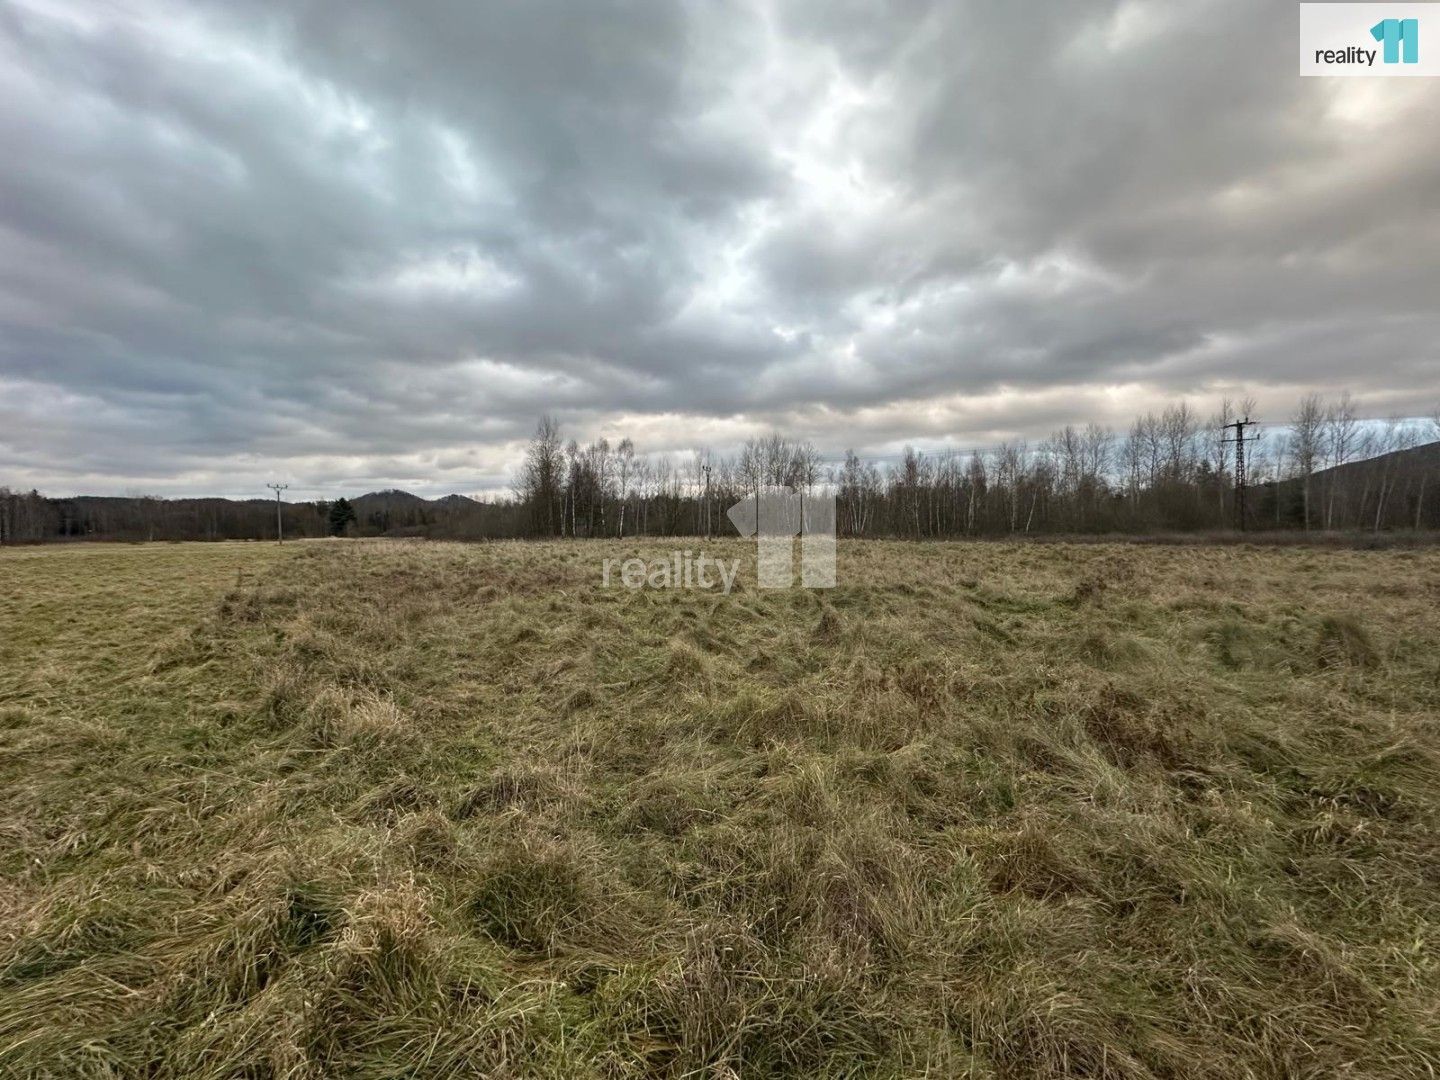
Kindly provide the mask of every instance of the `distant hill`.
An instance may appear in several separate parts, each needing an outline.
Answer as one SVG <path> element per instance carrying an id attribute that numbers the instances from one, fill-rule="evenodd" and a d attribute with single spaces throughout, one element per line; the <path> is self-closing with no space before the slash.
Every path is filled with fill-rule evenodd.
<path id="1" fill-rule="evenodd" d="M 349 500 L 359 513 L 363 509 L 379 509 L 396 510 L 421 508 L 429 505 L 429 501 L 404 490 L 393 489 L 364 494 Z"/>
<path id="2" fill-rule="evenodd" d="M 1315 473 L 1317 477 L 1343 476 L 1357 474 L 1367 471 L 1388 470 L 1395 472 L 1414 470 L 1430 470 L 1440 465 L 1440 441 L 1437 441 L 1359 461 L 1354 461 Z"/>
<path id="3" fill-rule="evenodd" d="M 1364 459 L 1351 461 L 1341 465 L 1317 470 L 1311 477 L 1312 483 L 1343 482 L 1385 474 L 1394 475 L 1411 472 L 1418 474 L 1435 470 L 1440 464 L 1440 440 Z M 1303 483 L 1300 478 L 1286 478 L 1278 483 L 1282 488 Z M 1276 487 L 1274 480 L 1255 486 Z"/>
<path id="4" fill-rule="evenodd" d="M 464 509 L 480 505 L 477 501 L 458 494 L 451 494 L 431 501 L 403 490 L 391 489 L 364 494 L 349 500 L 359 513 L 363 510 L 383 510 L 391 512 L 415 511 L 424 508 L 451 510 Z"/>
<path id="5" fill-rule="evenodd" d="M 481 510 L 483 504 L 461 495 L 452 494 L 430 501 L 404 490 L 392 489 L 362 495 L 350 500 L 356 514 L 360 531 L 372 531 L 384 534 L 416 534 L 427 531 L 432 526 L 468 516 Z"/>
<path id="6" fill-rule="evenodd" d="M 1440 523 L 1440 493 L 1435 480 L 1440 474 L 1440 442 L 1432 442 L 1316 471 L 1309 479 L 1311 528 L 1353 529 L 1431 527 Z M 1305 483 L 1302 477 L 1253 484 L 1252 516 L 1256 524 L 1290 526 L 1305 524 Z"/>

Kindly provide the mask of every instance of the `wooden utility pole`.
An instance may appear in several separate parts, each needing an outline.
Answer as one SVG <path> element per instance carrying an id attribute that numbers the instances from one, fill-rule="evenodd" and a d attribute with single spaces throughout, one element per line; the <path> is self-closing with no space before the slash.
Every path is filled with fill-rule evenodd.
<path id="1" fill-rule="evenodd" d="M 288 489 L 288 484 L 269 483 L 265 485 L 275 491 L 276 495 L 277 531 L 277 543 L 283 543 L 283 524 L 282 513 L 281 492 Z"/>
<path id="2" fill-rule="evenodd" d="M 1246 429 L 1256 423 L 1247 417 L 1224 425 L 1225 431 L 1234 430 L 1234 436 L 1227 435 L 1222 441 L 1235 444 L 1235 509 L 1237 526 L 1240 531 L 1245 531 L 1247 527 L 1247 490 L 1248 486 L 1245 447 L 1248 442 L 1254 442 L 1258 436 L 1247 436 Z"/>

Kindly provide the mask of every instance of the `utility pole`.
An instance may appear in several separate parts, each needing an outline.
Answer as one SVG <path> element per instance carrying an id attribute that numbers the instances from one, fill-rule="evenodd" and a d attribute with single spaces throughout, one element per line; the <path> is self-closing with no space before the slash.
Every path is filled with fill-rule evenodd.
<path id="1" fill-rule="evenodd" d="M 1245 450 L 1246 442 L 1253 442 L 1257 437 L 1246 436 L 1246 428 L 1254 426 L 1255 422 L 1246 417 L 1225 425 L 1225 431 L 1234 430 L 1233 437 L 1227 435 L 1222 441 L 1235 444 L 1235 487 L 1236 495 L 1235 508 L 1238 530 L 1245 531 L 1247 527 L 1247 476 Z"/>
<path id="2" fill-rule="evenodd" d="M 707 538 L 711 535 L 711 507 L 710 482 L 712 465 L 706 463 L 702 467 L 705 479 L 705 512 L 704 516 L 705 526 L 705 534 Z"/>
<path id="3" fill-rule="evenodd" d="M 288 484 L 269 483 L 265 485 L 275 491 L 276 495 L 277 531 L 277 543 L 283 543 L 283 524 L 282 513 L 281 492 L 288 489 Z"/>

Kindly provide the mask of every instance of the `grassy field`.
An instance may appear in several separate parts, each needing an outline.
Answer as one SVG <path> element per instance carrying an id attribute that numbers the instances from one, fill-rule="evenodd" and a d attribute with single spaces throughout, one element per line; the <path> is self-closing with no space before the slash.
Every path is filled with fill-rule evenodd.
<path id="1" fill-rule="evenodd" d="M 836 590 L 757 592 L 751 547 L 734 540 L 705 550 L 745 561 L 735 593 L 601 588 L 601 560 L 634 552 L 621 543 L 452 545 L 369 542 L 61 547 L 0 551 L 0 1077 L 532 1076 L 1426 1077 L 1440 1067 L 1440 552 L 866 543 L 842 544 Z"/>

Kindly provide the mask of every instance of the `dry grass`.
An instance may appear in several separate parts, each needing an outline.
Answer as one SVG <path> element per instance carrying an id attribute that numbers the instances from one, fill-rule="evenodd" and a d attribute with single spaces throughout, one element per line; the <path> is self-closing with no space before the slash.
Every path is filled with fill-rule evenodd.
<path id="1" fill-rule="evenodd" d="M 0 551 L 0 1076 L 69 1077 L 554 1076 L 1423 1077 L 1440 1066 L 1440 859 L 1436 716 L 1440 713 L 1440 553 L 1043 545 L 842 544 L 839 589 L 759 593 L 745 544 L 713 545 L 748 562 L 734 595 L 599 588 L 600 559 L 632 553 L 622 544 L 457 545 L 354 542 Z"/>

